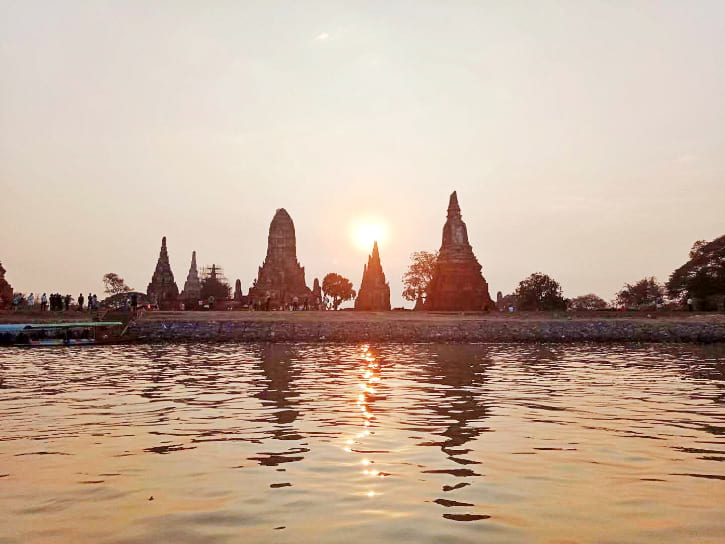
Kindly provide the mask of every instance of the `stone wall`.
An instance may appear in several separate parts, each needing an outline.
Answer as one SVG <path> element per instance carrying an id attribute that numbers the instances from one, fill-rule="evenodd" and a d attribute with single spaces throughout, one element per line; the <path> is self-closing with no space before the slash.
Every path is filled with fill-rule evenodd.
<path id="1" fill-rule="evenodd" d="M 375 321 L 299 322 L 244 320 L 194 321 L 141 321 L 130 325 L 127 332 L 130 339 L 139 341 L 285 342 L 290 341 L 313 342 L 560 342 L 695 342 L 702 343 L 725 342 L 725 323 L 715 322 L 657 320 L 646 321 L 632 320 L 553 320 L 490 320 L 454 322 L 449 323 L 417 321 Z"/>

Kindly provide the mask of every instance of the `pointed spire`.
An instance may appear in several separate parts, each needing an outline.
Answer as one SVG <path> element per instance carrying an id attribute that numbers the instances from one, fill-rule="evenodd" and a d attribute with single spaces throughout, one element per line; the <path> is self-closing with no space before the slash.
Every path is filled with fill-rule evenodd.
<path id="1" fill-rule="evenodd" d="M 489 295 L 487 283 L 481 272 L 481 266 L 478 262 L 469 243 L 466 225 L 461 216 L 457 195 L 455 191 L 450 196 L 446 222 L 443 228 L 441 245 L 425 303 L 425 309 L 438 311 L 487 310 L 494 308 L 494 304 Z"/>
<path id="2" fill-rule="evenodd" d="M 385 279 L 385 275 L 382 268 L 377 241 L 374 241 L 372 253 L 369 256 L 367 265 L 364 265 L 362 281 L 355 304 L 355 310 L 375 311 L 390 310 L 390 292 L 389 285 Z"/>
<path id="3" fill-rule="evenodd" d="M 166 236 L 162 236 L 162 243 L 156 267 L 152 279 L 147 288 L 147 295 L 158 302 L 161 309 L 175 309 L 178 295 L 179 294 L 170 265 L 166 243 Z"/>
<path id="4" fill-rule="evenodd" d="M 182 296 L 186 301 L 191 301 L 195 304 L 200 297 L 201 285 L 198 273 L 198 269 L 196 259 L 196 251 L 192 251 L 191 263 L 185 284 L 183 288 Z"/>
<path id="5" fill-rule="evenodd" d="M 457 193 L 455 190 L 450 196 L 448 210 L 448 217 L 460 217 L 461 212 L 457 197 Z"/>

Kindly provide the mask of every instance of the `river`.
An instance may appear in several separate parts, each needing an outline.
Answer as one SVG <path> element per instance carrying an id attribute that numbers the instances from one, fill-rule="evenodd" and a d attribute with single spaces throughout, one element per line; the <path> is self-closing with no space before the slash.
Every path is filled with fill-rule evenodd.
<path id="1" fill-rule="evenodd" d="M 725 539 L 725 346 L 438 344 L 163 344 L 0 351 L 0 543 L 79 542 L 108 543 L 353 542 L 722 543 Z"/>

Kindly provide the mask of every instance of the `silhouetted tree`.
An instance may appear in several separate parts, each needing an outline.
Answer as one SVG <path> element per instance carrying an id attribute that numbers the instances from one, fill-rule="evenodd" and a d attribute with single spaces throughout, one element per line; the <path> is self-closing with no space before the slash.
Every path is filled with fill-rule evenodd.
<path id="1" fill-rule="evenodd" d="M 546 274 L 537 272 L 520 282 L 514 294 L 518 302 L 518 308 L 521 310 L 561 310 L 566 309 L 566 301 L 562 295 L 562 290 L 560 284 Z"/>
<path id="2" fill-rule="evenodd" d="M 108 273 L 103 276 L 103 282 L 105 286 L 104 292 L 108 294 L 113 295 L 120 293 L 126 293 L 132 291 L 132 288 L 126 285 L 124 279 L 115 273 Z"/>
<path id="3" fill-rule="evenodd" d="M 598 310 L 606 308 L 608 305 L 606 301 L 594 293 L 576 297 L 570 300 L 568 305 L 569 309 L 576 310 Z"/>
<path id="4" fill-rule="evenodd" d="M 702 299 L 704 300 L 714 295 L 725 295 L 725 234 L 710 242 L 702 240 L 695 242 L 689 254 L 690 260 L 672 273 L 666 285 L 667 291 L 670 297 L 681 301 L 688 296 Z"/>
<path id="5" fill-rule="evenodd" d="M 618 304 L 623 306 L 634 307 L 654 305 L 664 296 L 665 292 L 664 286 L 657 282 L 654 277 L 646 277 L 633 284 L 626 284 L 617 294 L 615 299 Z"/>
<path id="6" fill-rule="evenodd" d="M 408 270 L 402 277 L 404 289 L 402 293 L 403 298 L 410 301 L 418 301 L 425 302 L 428 294 L 428 288 L 433 276 L 433 272 L 438 256 L 438 252 L 419 251 L 415 252 L 411 255 L 411 263 Z"/>
<path id="7" fill-rule="evenodd" d="M 340 304 L 344 301 L 353 299 L 356 295 L 356 291 L 354 290 L 351 282 L 347 278 L 335 273 L 329 273 L 324 277 L 321 288 L 324 294 L 332 298 L 333 309 L 337 310 Z"/>

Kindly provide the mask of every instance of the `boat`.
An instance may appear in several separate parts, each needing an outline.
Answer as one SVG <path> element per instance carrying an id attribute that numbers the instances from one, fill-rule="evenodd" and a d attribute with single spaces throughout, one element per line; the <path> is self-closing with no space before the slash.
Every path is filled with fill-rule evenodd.
<path id="1" fill-rule="evenodd" d="M 119 321 L 110 321 L 102 322 L 93 322 L 42 323 L 22 324 L 0 324 L 0 345 L 9 346 L 29 346 L 33 347 L 52 346 L 70 346 L 118 343 L 120 339 L 120 329 L 124 324 Z"/>

